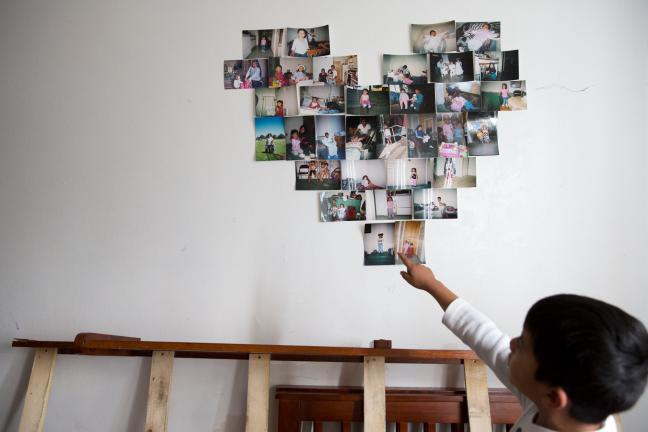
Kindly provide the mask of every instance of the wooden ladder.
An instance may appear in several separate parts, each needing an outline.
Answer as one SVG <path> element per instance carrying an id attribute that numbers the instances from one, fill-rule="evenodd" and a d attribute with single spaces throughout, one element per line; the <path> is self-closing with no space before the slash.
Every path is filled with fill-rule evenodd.
<path id="1" fill-rule="evenodd" d="M 320 347 L 314 346 L 261 345 L 142 341 L 136 338 L 87 333 L 81 333 L 71 342 L 43 341 L 18 339 L 13 341 L 13 347 L 30 347 L 36 350 L 19 427 L 19 432 L 41 432 L 43 428 L 57 355 L 66 354 L 113 356 L 152 356 L 146 414 L 145 432 L 167 432 L 169 395 L 175 358 L 247 359 L 249 363 L 246 424 L 246 432 L 269 432 L 270 361 L 289 361 L 364 362 L 364 431 L 369 432 L 386 432 L 385 371 L 385 363 L 447 364 L 452 363 L 463 363 L 464 369 L 470 430 L 474 432 L 492 432 L 486 367 L 472 351 L 391 349 L 391 341 L 377 340 L 372 348 Z"/>

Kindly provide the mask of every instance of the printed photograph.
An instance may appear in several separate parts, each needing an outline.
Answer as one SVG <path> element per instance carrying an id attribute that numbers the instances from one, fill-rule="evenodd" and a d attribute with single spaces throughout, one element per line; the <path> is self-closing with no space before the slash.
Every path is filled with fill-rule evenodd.
<path id="1" fill-rule="evenodd" d="M 380 124 L 378 116 L 346 116 L 346 134 L 345 157 L 348 160 L 365 160 L 377 158 L 377 149 L 378 143 L 382 138 L 380 134 Z"/>
<path id="2" fill-rule="evenodd" d="M 501 22 L 456 22 L 456 35 L 457 51 L 462 52 L 472 51 L 476 53 L 482 53 L 488 51 L 501 51 L 500 38 L 500 34 Z"/>
<path id="3" fill-rule="evenodd" d="M 307 57 L 326 56 L 330 54 L 330 48 L 329 27 L 329 25 L 312 28 L 287 28 L 287 44 L 288 56 L 295 57 Z"/>
<path id="4" fill-rule="evenodd" d="M 383 83 L 388 84 L 423 84 L 427 83 L 427 54 L 421 54 L 395 55 L 387 54 L 383 54 L 382 65 L 383 79 Z"/>
<path id="5" fill-rule="evenodd" d="M 431 169 L 433 174 L 433 178 L 432 189 L 444 189 L 463 188 L 476 187 L 476 158 L 472 157 L 466 158 L 447 158 L 440 157 L 430 160 Z"/>
<path id="6" fill-rule="evenodd" d="M 296 116 L 298 112 L 296 87 L 292 87 L 274 88 L 259 88 L 255 89 L 255 114 L 257 117 L 272 116 L 280 117 L 291 116 Z"/>
<path id="7" fill-rule="evenodd" d="M 416 53 L 435 53 L 452 52 L 457 50 L 455 28 L 455 20 L 434 24 L 412 24 L 410 30 L 410 36 L 412 51 Z"/>
<path id="8" fill-rule="evenodd" d="M 477 81 L 463 82 L 448 84 L 435 84 L 436 112 L 479 112 L 481 108 L 481 83 Z"/>
<path id="9" fill-rule="evenodd" d="M 365 224 L 363 240 L 364 246 L 364 265 L 368 266 L 377 265 L 395 265 L 395 260 L 394 241 L 395 227 L 395 223 L 379 223 L 375 224 Z"/>
<path id="10" fill-rule="evenodd" d="M 527 104 L 526 81 L 505 81 L 503 82 L 498 81 L 494 82 L 484 82 L 481 89 L 483 102 L 482 111 L 506 111 L 527 110 Z"/>
<path id="11" fill-rule="evenodd" d="M 256 138 L 255 147 L 255 159 L 258 161 L 263 161 L 286 160 L 286 143 L 284 125 L 284 118 L 280 117 L 257 117 L 255 120 L 255 134 Z"/>
<path id="12" fill-rule="evenodd" d="M 431 187 L 431 180 L 428 174 L 428 169 L 429 161 L 426 159 L 407 159 L 403 160 L 389 160 L 386 162 L 387 176 L 387 189 L 423 189 Z"/>
<path id="13" fill-rule="evenodd" d="M 406 159 L 408 154 L 407 129 L 407 117 L 404 115 L 381 115 L 379 118 L 380 127 L 382 138 L 382 142 L 379 141 L 377 147 L 377 154 L 379 159 Z"/>
<path id="14" fill-rule="evenodd" d="M 315 86 L 301 86 L 298 90 L 300 100 L 299 115 L 314 115 L 341 114 L 345 112 L 344 90 L 344 86 L 326 86 L 319 85 Z"/>
<path id="15" fill-rule="evenodd" d="M 429 68 L 430 74 L 429 81 L 436 83 L 447 83 L 471 81 L 475 80 L 474 67 L 474 57 L 472 52 L 465 52 L 461 53 L 446 53 L 430 54 L 429 59 Z"/>
<path id="16" fill-rule="evenodd" d="M 375 85 L 373 86 L 364 86 L 346 87 L 346 106 L 347 114 L 356 115 L 371 115 L 390 114 L 389 97 L 389 86 L 385 85 Z"/>
<path id="17" fill-rule="evenodd" d="M 437 135 L 436 118 L 437 114 L 413 114 L 407 116 L 407 120 L 408 158 L 432 158 L 438 155 Z"/>
<path id="18" fill-rule="evenodd" d="M 354 221 L 366 220 L 366 204 L 365 193 L 357 191 L 339 191 L 335 192 L 322 192 L 320 195 L 320 221 L 325 222 Z"/>
<path id="19" fill-rule="evenodd" d="M 484 112 L 482 113 L 467 113 L 466 131 L 468 154 L 470 156 L 485 156 L 498 155 L 497 124 L 498 112 Z"/>
<path id="20" fill-rule="evenodd" d="M 243 56 L 245 59 L 277 57 L 285 54 L 285 29 L 268 29 L 264 30 L 242 30 L 242 40 Z"/>
<path id="21" fill-rule="evenodd" d="M 270 73 L 268 77 L 268 86 L 273 88 L 300 85 L 313 85 L 313 59 L 309 58 L 271 57 L 268 61 L 269 69 Z"/>
<path id="22" fill-rule="evenodd" d="M 396 252 L 405 255 L 408 259 L 421 264 L 425 263 L 425 221 L 401 221 L 395 223 L 395 240 Z M 396 264 L 403 264 L 398 255 L 396 255 Z"/>
<path id="23" fill-rule="evenodd" d="M 434 102 L 435 98 L 435 89 L 434 84 L 419 84 L 413 85 L 400 84 L 389 86 L 390 108 L 390 114 L 421 113 L 431 113 L 435 112 Z"/>
<path id="24" fill-rule="evenodd" d="M 298 116 L 294 117 L 287 117 L 284 119 L 285 127 L 285 134 L 287 141 L 287 160 L 313 160 L 317 158 L 316 153 L 315 126 L 315 118 L 312 116 Z"/>
<path id="25" fill-rule="evenodd" d="M 413 197 L 414 219 L 454 219 L 458 218 L 457 189 L 423 189 L 413 191 Z"/>
<path id="26" fill-rule="evenodd" d="M 373 192 L 374 199 L 375 215 L 376 220 L 412 220 L 412 190 L 377 190 Z"/>
<path id="27" fill-rule="evenodd" d="M 340 185 L 341 176 L 340 161 L 324 161 L 313 160 L 309 161 L 295 161 L 296 177 L 296 190 L 341 190 L 341 183 Z"/>
<path id="28" fill-rule="evenodd" d="M 322 84 L 339 86 L 342 85 L 355 86 L 358 82 L 358 60 L 357 55 L 350 55 L 346 56 L 325 56 L 313 58 L 313 69 L 316 75 L 315 77 L 317 82 Z"/>
<path id="29" fill-rule="evenodd" d="M 345 116 L 340 115 L 334 116 L 315 116 L 315 125 L 317 149 L 316 150 L 317 158 L 323 160 L 334 160 L 345 159 L 345 140 L 346 136 L 345 131 Z"/>
<path id="30" fill-rule="evenodd" d="M 267 87 L 266 83 L 268 74 L 268 59 L 252 59 L 250 60 L 243 60 L 243 71 L 241 88 L 256 88 Z M 236 89 L 236 83 L 234 83 L 235 87 Z"/>
<path id="31" fill-rule="evenodd" d="M 468 157 L 468 149 L 466 145 L 465 133 L 466 113 L 439 113 L 436 117 L 437 124 L 438 144 L 438 157 Z"/>
<path id="32" fill-rule="evenodd" d="M 363 191 L 379 189 L 385 189 L 387 179 L 385 166 L 385 162 L 381 160 L 372 160 L 348 161 L 341 161 L 342 173 L 342 180 L 341 189 L 346 190 L 356 190 Z"/>
<path id="33" fill-rule="evenodd" d="M 519 79 L 519 70 L 518 49 L 511 51 L 489 51 L 475 55 L 478 66 L 475 71 L 475 79 L 483 81 L 498 81 L 515 80 Z"/>
<path id="34" fill-rule="evenodd" d="M 243 68 L 243 60 L 224 60 L 224 89 L 243 89 L 243 75 L 244 77 Z"/>

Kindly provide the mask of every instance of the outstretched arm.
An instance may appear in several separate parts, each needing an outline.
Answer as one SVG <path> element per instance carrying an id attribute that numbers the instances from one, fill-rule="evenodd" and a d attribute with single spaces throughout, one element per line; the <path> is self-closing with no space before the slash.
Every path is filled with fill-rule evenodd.
<path id="1" fill-rule="evenodd" d="M 411 260 L 402 254 L 398 254 L 400 258 L 405 265 L 407 269 L 406 271 L 401 271 L 401 276 L 411 285 L 428 293 L 434 297 L 444 311 L 448 308 L 448 307 L 458 296 L 445 286 L 441 281 L 437 280 L 431 269 L 423 265 L 416 264 Z"/>

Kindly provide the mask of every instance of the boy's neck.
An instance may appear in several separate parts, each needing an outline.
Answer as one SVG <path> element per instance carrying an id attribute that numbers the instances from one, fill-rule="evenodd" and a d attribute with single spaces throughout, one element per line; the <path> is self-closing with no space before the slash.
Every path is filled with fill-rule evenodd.
<path id="1" fill-rule="evenodd" d="M 533 420 L 535 424 L 553 430 L 561 432 L 563 431 L 576 432 L 580 432 L 595 431 L 601 429 L 604 425 L 604 423 L 592 424 L 578 422 L 564 415 L 557 414 L 554 412 L 547 412 L 539 411 Z"/>

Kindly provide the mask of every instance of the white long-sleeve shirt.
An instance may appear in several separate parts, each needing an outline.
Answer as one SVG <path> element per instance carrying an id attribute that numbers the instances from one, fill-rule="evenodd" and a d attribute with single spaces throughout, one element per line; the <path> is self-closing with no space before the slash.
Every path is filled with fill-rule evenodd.
<path id="1" fill-rule="evenodd" d="M 458 298 L 449 305 L 443 316 L 442 322 L 449 329 L 465 344 L 472 349 L 487 366 L 492 369 L 498 378 L 517 398 L 520 402 L 523 412 L 513 428 L 512 432 L 558 432 L 533 423 L 538 410 L 534 403 L 526 397 L 514 386 L 510 383 L 508 359 L 510 352 L 510 340 L 509 336 L 500 331 L 490 319 L 478 311 L 465 300 Z M 603 427 L 596 432 L 618 432 L 613 416 L 608 416 Z"/>

